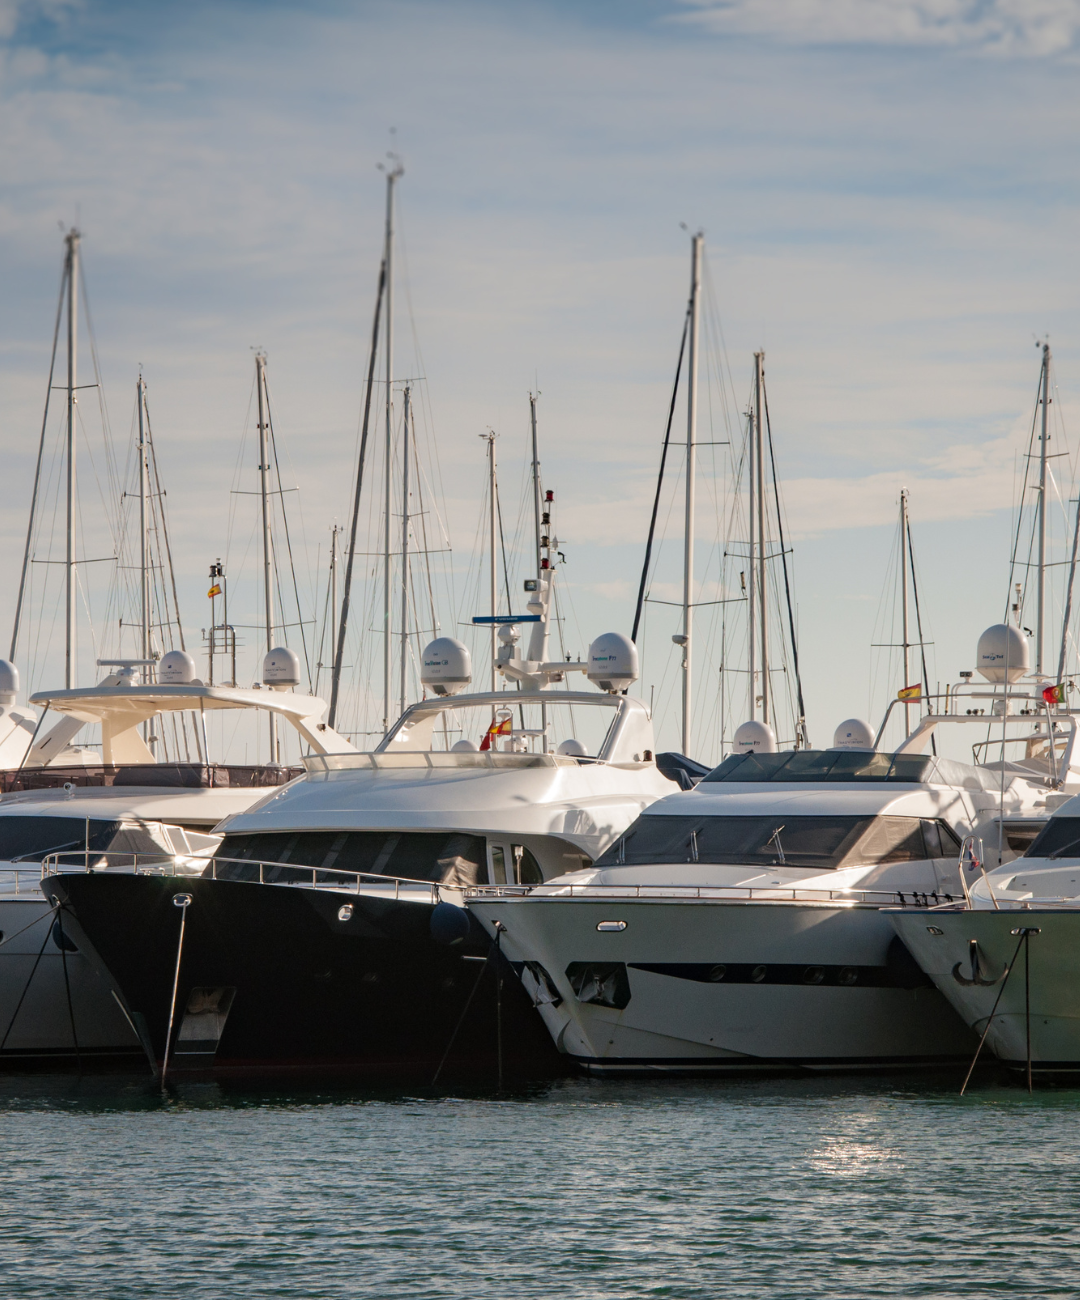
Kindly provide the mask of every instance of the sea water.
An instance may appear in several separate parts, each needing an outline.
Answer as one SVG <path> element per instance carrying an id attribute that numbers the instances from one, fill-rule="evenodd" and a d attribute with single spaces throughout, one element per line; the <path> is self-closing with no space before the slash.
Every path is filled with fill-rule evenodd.
<path id="1" fill-rule="evenodd" d="M 97 1300 L 388 1297 L 535 1300 L 641 1297 L 807 1298 L 1077 1296 L 1080 1284 L 1080 1093 L 1055 1088 L 1028 1093 L 1008 1079 L 982 1080 L 964 1099 L 952 1077 L 893 1077 L 633 1082 L 572 1079 L 507 1093 L 435 1094 L 317 1090 L 270 1093 L 185 1084 L 164 1095 L 145 1079 L 0 1079 L 0 1292 L 5 1297 L 93 1297 Z"/>

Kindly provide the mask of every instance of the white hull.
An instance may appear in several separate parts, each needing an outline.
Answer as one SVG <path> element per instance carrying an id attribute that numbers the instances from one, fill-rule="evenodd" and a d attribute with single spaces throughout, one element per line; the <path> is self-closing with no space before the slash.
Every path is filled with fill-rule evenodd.
<path id="1" fill-rule="evenodd" d="M 1026 1068 L 1029 1026 L 1032 1067 L 1037 1070 L 1080 1070 L 1080 910 L 1033 906 L 1029 909 L 933 911 L 920 913 L 899 911 L 884 913 L 924 970 L 976 1034 L 982 1034 L 993 1011 L 985 1046 L 1008 1065 Z M 1039 931 L 1029 938 L 1029 968 L 1025 972 L 1025 953 L 1017 931 L 1026 927 Z M 1002 976 L 1015 955 L 1016 961 L 1007 980 Z M 977 943 L 973 973 L 971 941 Z M 974 974 L 984 982 L 968 984 Z"/>
<path id="2" fill-rule="evenodd" d="M 137 1036 L 106 983 L 80 952 L 63 952 L 51 934 L 54 914 L 37 887 L 20 897 L 0 897 L 0 930 L 7 941 L 0 946 L 0 1069 L 47 1065 L 54 1061 L 66 1068 L 84 1057 L 87 1065 L 112 1058 L 136 1060 L 142 1050 Z"/>
<path id="3" fill-rule="evenodd" d="M 470 898 L 468 905 L 490 933 L 502 922 L 501 948 L 514 963 L 540 963 L 559 1001 L 556 1006 L 526 964 L 521 972 L 559 1049 L 591 1071 L 651 1070 L 734 1070 L 801 1067 L 819 1069 L 922 1065 L 971 1059 L 976 1040 L 941 995 L 925 982 L 898 946 L 889 920 L 878 908 L 840 903 L 739 903 L 701 899 L 612 897 L 602 900 L 533 896 L 526 898 L 498 897 Z M 622 931 L 598 931 L 601 922 L 626 922 Z M 602 1005 L 595 997 L 626 1005 Z"/>

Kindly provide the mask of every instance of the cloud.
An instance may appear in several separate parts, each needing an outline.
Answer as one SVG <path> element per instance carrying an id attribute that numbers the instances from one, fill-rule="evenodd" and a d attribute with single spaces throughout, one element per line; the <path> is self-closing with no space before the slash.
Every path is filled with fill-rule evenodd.
<path id="1" fill-rule="evenodd" d="M 693 11 L 683 18 L 715 32 L 770 36 L 792 44 L 850 44 L 926 46 L 971 50 L 991 54 L 1031 57 L 1059 55 L 1075 49 L 1080 31 L 1080 2 L 1076 0 L 718 0 L 679 0 Z"/>

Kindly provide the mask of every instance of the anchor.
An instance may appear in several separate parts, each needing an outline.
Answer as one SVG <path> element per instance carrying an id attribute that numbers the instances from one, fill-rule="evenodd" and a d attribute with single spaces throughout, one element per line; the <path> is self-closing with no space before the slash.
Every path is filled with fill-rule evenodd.
<path id="1" fill-rule="evenodd" d="M 995 985 L 1001 981 L 1007 972 L 1007 967 L 996 977 L 990 978 L 988 969 L 976 939 L 971 939 L 969 943 L 969 958 L 971 978 L 967 978 L 960 973 L 962 962 L 957 962 L 954 966 L 952 972 L 954 980 L 961 985 L 966 987 L 977 986 L 987 987 Z"/>

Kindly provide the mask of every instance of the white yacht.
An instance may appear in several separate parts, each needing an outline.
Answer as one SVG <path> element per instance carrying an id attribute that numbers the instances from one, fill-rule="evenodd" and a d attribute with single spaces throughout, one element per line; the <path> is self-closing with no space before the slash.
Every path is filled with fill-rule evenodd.
<path id="1" fill-rule="evenodd" d="M 29 702 L 45 710 L 36 721 L 43 737 L 26 746 L 21 768 L 1 774 L 6 792 L 0 799 L 0 1066 L 8 1068 L 79 1059 L 87 1063 L 143 1055 L 136 1027 L 64 927 L 64 915 L 41 894 L 42 871 L 76 870 L 107 874 L 134 870 L 198 875 L 220 840 L 213 827 L 294 778 L 302 769 L 276 766 L 244 767 L 206 762 L 156 762 L 139 729 L 162 715 L 245 709 L 272 716 L 293 727 L 316 753 L 347 752 L 352 745 L 323 724 L 324 702 L 289 690 L 294 675 L 289 655 L 278 649 L 264 690 L 205 685 L 194 678 L 194 663 L 180 651 L 165 656 L 159 666 L 160 683 L 139 683 L 130 665 L 93 688 L 39 692 Z M 101 752 L 71 749 L 64 740 L 92 721 L 101 727 Z M 42 725 L 48 711 L 59 716 L 58 724 L 46 732 Z"/>
<path id="2" fill-rule="evenodd" d="M 1022 857 L 976 877 L 962 902 L 920 911 L 890 910 L 884 913 L 928 977 L 987 1047 L 1010 1067 L 1041 1073 L 1074 1073 L 1080 1070 L 1080 1023 L 1076 1010 L 1080 976 L 1080 795 L 1063 802 Z"/>
<path id="3" fill-rule="evenodd" d="M 893 754 L 877 752 L 870 728 L 854 720 L 840 726 L 833 750 L 773 752 L 753 748 L 730 757 L 694 789 L 654 804 L 590 869 L 535 888 L 473 887 L 466 904 L 516 964 L 560 1051 L 593 1071 L 860 1067 L 941 1062 L 970 1057 L 975 1039 L 897 939 L 884 907 L 908 904 L 924 909 L 963 898 L 958 852 L 965 837 L 978 836 L 1007 861 L 1035 837 L 1052 801 L 1073 783 L 1076 725 L 1071 716 L 1038 717 L 1037 696 L 1003 675 L 987 655 L 1015 629 L 995 628 L 980 642 L 980 662 L 994 689 L 983 693 L 962 680 Z M 955 762 L 924 751 L 948 729 L 1004 734 L 1023 754 L 980 765 Z M 765 729 L 752 723 L 745 735 L 751 746 L 762 746 Z"/>
<path id="4" fill-rule="evenodd" d="M 462 906 L 462 890 L 477 882 L 538 883 L 590 865 L 645 808 L 676 787 L 657 767 L 648 709 L 621 691 L 636 675 L 636 653 L 628 639 L 611 634 L 592 643 L 588 663 L 547 663 L 517 654 L 515 620 L 503 622 L 498 670 L 524 689 L 462 694 L 472 675 L 465 646 L 443 637 L 423 655 L 425 685 L 437 694 L 408 708 L 372 753 L 311 757 L 304 777 L 227 820 L 217 854 L 199 881 L 176 875 L 64 873 L 46 877 L 45 892 L 63 908 L 76 942 L 91 951 L 132 1020 L 144 1025 L 157 1061 L 221 1072 L 339 1070 L 432 1077 L 439 1071 L 551 1070 L 563 1068 L 520 985 Z M 586 671 L 599 692 L 557 690 L 568 671 Z"/>

